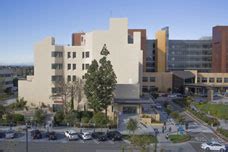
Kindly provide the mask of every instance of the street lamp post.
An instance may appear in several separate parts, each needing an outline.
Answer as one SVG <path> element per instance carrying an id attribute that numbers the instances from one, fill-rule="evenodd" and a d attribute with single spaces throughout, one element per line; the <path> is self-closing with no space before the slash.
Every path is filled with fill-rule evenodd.
<path id="1" fill-rule="evenodd" d="M 26 152 L 28 152 L 28 126 L 26 122 Z"/>

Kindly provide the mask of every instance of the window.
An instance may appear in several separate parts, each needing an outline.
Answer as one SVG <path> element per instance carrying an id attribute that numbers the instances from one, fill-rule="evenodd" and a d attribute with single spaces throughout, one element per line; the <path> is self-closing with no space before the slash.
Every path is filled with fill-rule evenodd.
<path id="1" fill-rule="evenodd" d="M 63 53 L 61 52 L 53 51 L 52 53 L 51 51 L 51 56 L 54 57 L 63 57 Z"/>
<path id="2" fill-rule="evenodd" d="M 62 88 L 58 87 L 54 88 L 52 88 L 52 93 L 54 94 L 61 93 L 62 92 Z"/>
<path id="3" fill-rule="evenodd" d="M 143 81 L 142 79 L 143 82 L 148 82 L 148 77 L 143 77 Z"/>
<path id="4" fill-rule="evenodd" d="M 67 57 L 70 58 L 71 58 L 71 52 L 67 52 Z"/>
<path id="5" fill-rule="evenodd" d="M 72 69 L 71 68 L 71 64 L 68 64 L 68 70 Z"/>
<path id="6" fill-rule="evenodd" d="M 73 58 L 76 58 L 76 52 L 73 52 Z"/>
<path id="7" fill-rule="evenodd" d="M 89 52 L 85 52 L 85 57 L 88 58 L 89 58 Z"/>
<path id="8" fill-rule="evenodd" d="M 222 78 L 217 78 L 217 83 L 222 83 Z"/>
<path id="9" fill-rule="evenodd" d="M 84 70 L 84 64 L 82 64 L 82 70 Z"/>
<path id="10" fill-rule="evenodd" d="M 155 82 L 155 77 L 150 77 L 150 82 Z"/>
<path id="11" fill-rule="evenodd" d="M 71 76 L 69 74 L 67 77 L 67 81 L 70 82 L 71 80 Z"/>
<path id="12" fill-rule="evenodd" d="M 82 58 L 84 58 L 84 52 L 82 52 Z"/>
<path id="13" fill-rule="evenodd" d="M 86 64 L 86 67 L 84 68 L 88 69 L 89 68 L 89 64 Z"/>
<path id="14" fill-rule="evenodd" d="M 61 64 L 52 64 L 52 69 L 62 69 L 63 67 L 63 65 Z"/>
<path id="15" fill-rule="evenodd" d="M 215 79 L 213 78 L 209 78 L 209 82 L 212 83 L 216 82 L 215 81 Z"/>
<path id="16" fill-rule="evenodd" d="M 83 74 L 82 79 L 85 79 L 85 76 Z"/>
<path id="17" fill-rule="evenodd" d="M 146 86 L 142 86 L 142 92 L 148 92 L 148 87 Z"/>
<path id="18" fill-rule="evenodd" d="M 73 79 L 73 81 L 76 81 L 76 76 L 74 74 Z"/>
<path id="19" fill-rule="evenodd" d="M 202 78 L 202 83 L 207 83 L 207 78 L 205 77 Z"/>
<path id="20" fill-rule="evenodd" d="M 228 83 L 228 78 L 224 78 L 224 83 Z"/>
<path id="21" fill-rule="evenodd" d="M 62 81 L 63 79 L 64 78 L 60 75 L 56 75 L 52 76 L 51 80 L 52 78 L 52 81 Z"/>
<path id="22" fill-rule="evenodd" d="M 76 64 L 73 64 L 73 70 L 77 69 L 76 68 Z"/>
<path id="23" fill-rule="evenodd" d="M 200 83 L 200 77 L 197 77 L 197 82 Z"/>

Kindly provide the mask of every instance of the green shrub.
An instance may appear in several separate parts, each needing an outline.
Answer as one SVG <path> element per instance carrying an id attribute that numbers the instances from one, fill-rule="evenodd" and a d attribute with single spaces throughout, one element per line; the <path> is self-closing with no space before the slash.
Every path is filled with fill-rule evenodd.
<path id="1" fill-rule="evenodd" d="M 228 130 L 221 128 L 217 128 L 217 131 L 223 135 L 228 138 Z"/>
<path id="2" fill-rule="evenodd" d="M 103 126 L 107 125 L 107 124 L 109 121 L 104 113 L 98 112 L 99 113 L 95 113 L 92 120 L 97 126 Z"/>
<path id="3" fill-rule="evenodd" d="M 84 123 L 89 123 L 90 119 L 91 118 L 86 117 L 82 117 L 81 122 Z"/>
<path id="4" fill-rule="evenodd" d="M 24 122 L 25 118 L 24 120 L 24 115 L 20 114 L 13 114 L 13 118 L 15 123 Z"/>
<path id="5" fill-rule="evenodd" d="M 55 113 L 54 118 L 54 123 L 58 125 L 61 125 L 59 124 L 63 123 L 64 119 L 64 115 L 63 111 L 59 111 Z"/>
<path id="6" fill-rule="evenodd" d="M 39 124 L 43 124 L 45 119 L 46 115 L 44 111 L 40 109 L 38 109 L 37 111 L 36 109 L 33 119 L 34 121 Z"/>

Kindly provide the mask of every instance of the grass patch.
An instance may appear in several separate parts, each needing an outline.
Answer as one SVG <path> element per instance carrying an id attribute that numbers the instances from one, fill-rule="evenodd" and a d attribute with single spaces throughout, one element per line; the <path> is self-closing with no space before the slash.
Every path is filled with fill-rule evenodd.
<path id="1" fill-rule="evenodd" d="M 169 139 L 174 143 L 179 143 L 189 141 L 191 139 L 190 135 L 169 135 Z"/>
<path id="2" fill-rule="evenodd" d="M 131 142 L 132 142 L 132 137 L 135 136 L 133 137 L 137 139 L 138 138 L 144 138 L 148 139 L 150 143 L 157 143 L 158 142 L 156 137 L 152 135 L 123 135 L 123 139 L 128 140 Z"/>
<path id="3" fill-rule="evenodd" d="M 225 136 L 227 139 L 228 137 L 228 130 L 222 128 L 218 128 L 217 131 L 221 134 Z"/>
<path id="4" fill-rule="evenodd" d="M 228 105 L 223 104 L 219 104 L 205 103 L 195 103 L 195 106 L 202 111 L 220 119 L 223 119 L 228 120 Z"/>

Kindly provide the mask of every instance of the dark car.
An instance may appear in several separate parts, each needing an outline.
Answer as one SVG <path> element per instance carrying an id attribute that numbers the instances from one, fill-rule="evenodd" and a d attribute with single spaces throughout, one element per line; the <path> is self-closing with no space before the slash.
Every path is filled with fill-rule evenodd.
<path id="1" fill-rule="evenodd" d="M 53 130 L 52 132 L 48 132 L 46 133 L 46 137 L 50 140 L 56 140 L 57 138 L 56 134 Z"/>
<path id="2" fill-rule="evenodd" d="M 42 137 L 42 135 L 40 131 L 38 130 L 33 130 L 32 132 L 31 130 L 31 135 L 33 139 L 41 139 Z"/>
<path id="3" fill-rule="evenodd" d="M 122 140 L 122 136 L 120 132 L 116 131 L 109 131 L 107 134 L 107 138 L 113 140 L 114 141 L 118 140 Z"/>
<path id="4" fill-rule="evenodd" d="M 92 138 L 93 138 L 99 141 L 106 141 L 107 140 L 107 136 L 106 133 L 102 132 L 96 132 L 92 133 Z"/>

